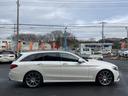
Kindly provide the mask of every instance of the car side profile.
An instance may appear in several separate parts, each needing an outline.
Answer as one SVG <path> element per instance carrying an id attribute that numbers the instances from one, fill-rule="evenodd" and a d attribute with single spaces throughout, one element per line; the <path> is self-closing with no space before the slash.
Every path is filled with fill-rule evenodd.
<path id="1" fill-rule="evenodd" d="M 104 86 L 109 85 L 120 80 L 119 75 L 118 67 L 115 65 L 108 62 L 101 61 L 92 59 L 86 60 L 79 56 L 75 54 L 69 52 L 61 51 L 42 51 L 38 52 L 30 52 L 22 53 L 20 57 L 10 65 L 10 69 L 9 76 L 10 80 L 21 82 L 23 82 L 26 86 L 34 88 L 39 86 L 43 83 L 50 82 L 96 82 Z"/>

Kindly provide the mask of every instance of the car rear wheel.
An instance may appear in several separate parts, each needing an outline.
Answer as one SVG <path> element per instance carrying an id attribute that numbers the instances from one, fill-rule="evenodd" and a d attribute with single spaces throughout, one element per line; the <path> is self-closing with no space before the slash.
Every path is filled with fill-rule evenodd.
<path id="1" fill-rule="evenodd" d="M 104 71 L 100 71 L 97 76 L 96 80 L 98 83 L 99 84 L 105 86 L 112 84 L 114 79 L 112 72 L 108 70 L 102 70 Z"/>
<path id="2" fill-rule="evenodd" d="M 28 87 L 33 88 L 38 87 L 43 83 L 43 79 L 40 73 L 35 71 L 33 71 L 28 73 L 27 73 L 24 78 L 24 84 Z"/>

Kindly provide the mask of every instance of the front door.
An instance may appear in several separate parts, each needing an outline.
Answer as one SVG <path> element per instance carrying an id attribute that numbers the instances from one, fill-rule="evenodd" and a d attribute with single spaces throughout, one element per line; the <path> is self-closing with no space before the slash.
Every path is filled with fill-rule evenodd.
<path id="1" fill-rule="evenodd" d="M 61 69 L 61 77 L 62 81 L 75 81 L 73 82 L 78 81 L 84 81 L 88 80 L 88 64 L 87 66 L 85 61 L 85 63 L 80 63 L 82 64 L 78 63 L 78 60 L 81 59 L 76 56 L 72 54 L 68 53 L 60 53 L 61 60 L 61 64 L 63 65 Z"/>

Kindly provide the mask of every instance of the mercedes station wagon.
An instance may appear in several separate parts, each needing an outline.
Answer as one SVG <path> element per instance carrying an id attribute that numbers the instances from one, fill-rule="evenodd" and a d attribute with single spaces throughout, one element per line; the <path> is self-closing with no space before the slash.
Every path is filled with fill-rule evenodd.
<path id="1" fill-rule="evenodd" d="M 119 75 L 118 67 L 115 65 L 111 63 L 103 61 L 91 59 L 86 60 L 79 56 L 75 54 L 70 52 L 60 51 L 39 51 L 37 52 L 29 52 L 21 53 L 19 58 L 10 65 L 9 79 L 15 81 L 22 82 L 27 86 L 33 88 L 38 87 L 42 84 L 48 82 L 95 82 L 101 85 L 105 86 L 110 85 L 115 82 L 117 82 L 120 80 Z"/>

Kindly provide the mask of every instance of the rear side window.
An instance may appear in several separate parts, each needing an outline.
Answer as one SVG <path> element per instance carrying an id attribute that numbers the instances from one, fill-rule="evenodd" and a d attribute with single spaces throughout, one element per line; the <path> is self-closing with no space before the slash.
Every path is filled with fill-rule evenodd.
<path id="1" fill-rule="evenodd" d="M 43 61 L 60 61 L 60 57 L 58 53 L 44 53 L 43 56 Z"/>
<path id="2" fill-rule="evenodd" d="M 39 53 L 37 54 L 33 54 L 29 56 L 28 56 L 20 61 L 60 61 L 60 58 L 58 53 Z"/>
<path id="3" fill-rule="evenodd" d="M 42 54 L 34 54 L 30 55 L 21 60 L 22 61 L 42 61 Z"/>

